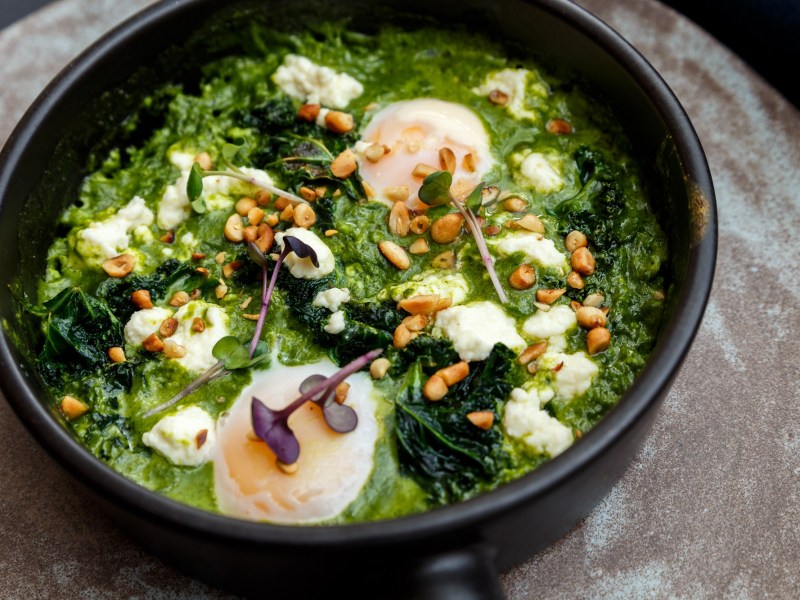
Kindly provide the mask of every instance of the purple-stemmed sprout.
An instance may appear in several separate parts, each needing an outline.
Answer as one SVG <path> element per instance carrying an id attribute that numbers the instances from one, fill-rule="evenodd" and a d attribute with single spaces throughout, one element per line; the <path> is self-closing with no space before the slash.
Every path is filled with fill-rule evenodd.
<path id="1" fill-rule="evenodd" d="M 341 433 L 347 433 L 354 430 L 358 423 L 357 413 L 350 407 L 339 403 L 335 400 L 336 387 L 348 377 L 370 363 L 384 351 L 380 349 L 374 349 L 357 358 L 328 378 L 321 375 L 312 375 L 304 380 L 299 387 L 300 396 L 282 410 L 272 410 L 253 396 L 251 408 L 253 431 L 275 454 L 277 459 L 284 464 L 292 464 L 297 461 L 300 451 L 299 443 L 288 424 L 289 417 L 309 400 L 320 407 L 325 421 L 332 430 Z"/>
<path id="2" fill-rule="evenodd" d="M 487 246 L 475 213 L 480 208 L 483 186 L 483 182 L 475 187 L 464 204 L 454 197 L 450 189 L 452 182 L 452 174 L 447 170 L 431 173 L 425 178 L 419 192 L 419 198 L 428 205 L 435 206 L 451 203 L 457 208 L 463 217 L 470 232 L 475 240 L 481 258 L 501 302 L 506 303 L 508 299 L 494 268 L 494 263 Z"/>
<path id="3" fill-rule="evenodd" d="M 250 346 L 250 355 L 252 359 L 257 346 L 280 269 L 286 257 L 292 252 L 300 258 L 309 258 L 315 267 L 319 267 L 318 258 L 313 248 L 296 237 L 287 235 L 283 237 L 284 247 L 276 262 L 268 284 L 267 271 L 268 264 L 266 258 L 254 242 L 248 243 L 248 251 L 251 258 L 262 267 L 262 301 L 259 316 Z"/>

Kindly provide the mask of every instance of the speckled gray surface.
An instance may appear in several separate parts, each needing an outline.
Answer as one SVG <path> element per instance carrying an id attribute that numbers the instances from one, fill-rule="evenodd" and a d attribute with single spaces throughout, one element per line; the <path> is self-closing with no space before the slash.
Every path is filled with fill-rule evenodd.
<path id="1" fill-rule="evenodd" d="M 694 25 L 653 0 L 582 0 L 585 5 L 627 37 L 664 76 L 686 108 L 707 151 L 718 196 L 721 231 L 718 271 L 705 320 L 690 354 L 644 446 L 632 466 L 594 512 L 559 542 L 502 577 L 509 598 L 800 598 L 800 343 L 800 290 L 795 233 L 800 227 L 800 114 L 733 55 Z M 38 447 L 4 403 L 0 403 L 0 598 L 225 598 L 230 597 L 180 575 L 131 543 L 71 482 Z M 144 0 L 63 0 L 0 33 L 0 144 L 30 103 L 54 74 L 94 38 L 148 2 Z"/>

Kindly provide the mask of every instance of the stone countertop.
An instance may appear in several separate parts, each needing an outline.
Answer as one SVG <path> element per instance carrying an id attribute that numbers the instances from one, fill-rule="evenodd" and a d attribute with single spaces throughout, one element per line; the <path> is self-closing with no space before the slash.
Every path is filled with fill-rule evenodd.
<path id="1" fill-rule="evenodd" d="M 509 598 L 729 598 L 800 597 L 800 368 L 798 364 L 800 325 L 800 290 L 795 233 L 800 227 L 800 114 L 732 53 L 688 20 L 653 0 L 580 0 L 634 44 L 665 78 L 688 112 L 707 152 L 718 197 L 720 236 L 718 268 L 710 303 L 693 347 L 641 451 L 629 469 L 595 511 L 558 542 L 502 577 Z M 30 437 L 4 402 L 0 406 L 0 598 L 230 598 L 225 594 L 179 574 L 133 544 L 81 492 Z M 0 64 L 0 145 L 40 90 L 60 68 L 99 35 L 144 5 L 149 0 L 61 0 L 0 33 L 0 56 L 13 58 Z"/>

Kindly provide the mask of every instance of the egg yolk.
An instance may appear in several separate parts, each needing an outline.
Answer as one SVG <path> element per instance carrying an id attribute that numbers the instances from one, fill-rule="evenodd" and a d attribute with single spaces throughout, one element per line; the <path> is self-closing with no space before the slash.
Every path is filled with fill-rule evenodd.
<path id="1" fill-rule="evenodd" d="M 327 426 L 317 405 L 308 402 L 293 413 L 287 422 L 300 443 L 300 453 L 295 472 L 289 474 L 276 467 L 276 456 L 263 441 L 253 438 L 251 419 L 251 401 L 254 396 L 273 409 L 280 410 L 297 398 L 300 383 L 311 374 L 333 375 L 338 369 L 329 360 L 318 363 L 294 367 L 278 366 L 255 375 L 254 382 L 242 392 L 227 416 L 219 421 L 214 460 L 215 490 L 220 510 L 225 514 L 246 519 L 279 523 L 308 523 L 332 518 L 338 515 L 356 498 L 368 479 L 373 467 L 373 457 L 379 429 L 375 416 L 376 402 L 370 377 L 358 372 L 347 379 L 350 389 L 345 403 L 356 411 L 359 421 L 354 431 L 344 434 L 336 433 Z"/>
<path id="2" fill-rule="evenodd" d="M 439 154 L 444 147 L 453 153 L 453 191 L 456 196 L 465 196 L 479 183 L 493 164 L 488 135 L 479 117 L 464 105 L 434 99 L 416 99 L 390 104 L 375 114 L 364 131 L 359 148 L 359 174 L 376 199 L 393 202 L 403 198 L 403 188 L 407 189 L 409 206 L 418 202 L 418 192 L 424 178 L 425 169 L 417 169 L 418 164 L 436 170 L 445 169 Z M 367 149 L 374 144 L 384 148 L 385 154 L 377 155 Z"/>

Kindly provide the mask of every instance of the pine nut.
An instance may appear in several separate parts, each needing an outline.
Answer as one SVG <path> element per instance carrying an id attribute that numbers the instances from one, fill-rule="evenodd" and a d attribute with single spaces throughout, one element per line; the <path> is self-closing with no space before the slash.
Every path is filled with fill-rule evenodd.
<path id="1" fill-rule="evenodd" d="M 427 240 L 424 238 L 419 238 L 413 241 L 409 247 L 409 252 L 414 255 L 419 255 L 427 253 L 430 249 Z"/>
<path id="2" fill-rule="evenodd" d="M 236 202 L 235 207 L 235 212 L 241 216 L 246 216 L 252 208 L 256 208 L 257 202 L 253 198 L 243 197 Z"/>
<path id="3" fill-rule="evenodd" d="M 533 304 L 537 309 L 542 311 L 544 312 L 548 312 L 551 310 L 551 306 L 548 304 L 537 301 L 536 300 Z"/>
<path id="4" fill-rule="evenodd" d="M 446 251 L 441 253 L 434 257 L 431 264 L 436 268 L 443 269 L 451 269 L 455 267 L 456 263 L 456 257 L 454 251 Z"/>
<path id="5" fill-rule="evenodd" d="M 135 263 L 135 257 L 129 254 L 123 254 L 104 260 L 102 266 L 103 270 L 111 277 L 120 278 L 127 276 L 134 269 Z"/>
<path id="6" fill-rule="evenodd" d="M 431 237 L 436 243 L 445 244 L 453 242 L 460 235 L 463 223 L 463 216 L 457 213 L 450 213 L 434 221 L 430 228 Z"/>
<path id="7" fill-rule="evenodd" d="M 486 205 L 491 203 L 498 199 L 500 195 L 500 189 L 496 186 L 488 186 L 483 189 L 481 193 L 482 197 L 482 204 Z"/>
<path id="8" fill-rule="evenodd" d="M 430 225 L 430 220 L 428 216 L 424 215 L 419 215 L 411 219 L 409 229 L 415 234 L 424 234 L 428 229 Z"/>
<path id="9" fill-rule="evenodd" d="M 390 361 L 385 358 L 382 357 L 374 359 L 370 366 L 370 374 L 373 379 L 381 379 L 387 374 L 388 370 L 391 365 Z"/>
<path id="10" fill-rule="evenodd" d="M 452 174 L 454 174 L 456 169 L 456 158 L 454 152 L 449 147 L 444 147 L 439 150 L 438 156 L 441 169 L 448 171 Z"/>
<path id="11" fill-rule="evenodd" d="M 117 363 L 121 363 L 126 361 L 125 354 L 123 348 L 119 347 L 111 347 L 108 351 L 108 355 L 112 362 Z"/>
<path id="12" fill-rule="evenodd" d="M 288 206 L 292 204 L 290 200 L 284 197 L 280 196 L 276 200 L 274 204 L 274 208 L 278 211 L 282 211 Z"/>
<path id="13" fill-rule="evenodd" d="M 338 178 L 345 179 L 355 172 L 357 166 L 355 154 L 350 149 L 346 149 L 335 158 L 331 164 L 330 168 L 333 175 Z"/>
<path id="14" fill-rule="evenodd" d="M 390 212 L 388 221 L 390 231 L 395 235 L 402 237 L 408 235 L 410 226 L 410 217 L 408 209 L 403 201 L 395 201 Z M 404 186 L 407 198 L 407 194 L 408 188 Z"/>
<path id="15" fill-rule="evenodd" d="M 317 197 L 315 190 L 306 186 L 302 186 L 299 190 L 299 195 L 309 202 L 316 201 Z"/>
<path id="16" fill-rule="evenodd" d="M 263 189 L 257 191 L 254 197 L 256 201 L 259 206 L 263 207 L 268 205 L 272 198 L 272 194 L 268 191 Z"/>
<path id="17" fill-rule="evenodd" d="M 258 228 L 254 225 L 247 225 L 242 231 L 242 237 L 244 242 L 249 244 L 257 239 L 258 233 L 257 234 Z"/>
<path id="18" fill-rule="evenodd" d="M 233 213 L 228 219 L 224 228 L 224 234 L 227 240 L 234 243 L 242 242 L 243 238 L 243 222 L 241 216 L 237 213 Z"/>
<path id="19" fill-rule="evenodd" d="M 570 305 L 571 309 L 576 313 L 578 309 L 582 307 L 582 304 L 574 300 L 570 300 Z"/>
<path id="20" fill-rule="evenodd" d="M 352 130 L 354 126 L 354 119 L 351 114 L 332 110 L 327 113 L 325 117 L 325 124 L 327 128 L 334 133 L 343 134 Z"/>
<path id="21" fill-rule="evenodd" d="M 509 283 L 514 289 L 521 290 L 525 290 L 529 289 L 534 285 L 536 278 L 536 272 L 533 267 L 527 264 L 522 264 L 509 276 Z"/>
<path id="22" fill-rule="evenodd" d="M 307 229 L 311 227 L 316 222 L 317 218 L 316 214 L 312 207 L 306 204 L 298 204 L 294 209 L 294 221 L 297 226 Z"/>
<path id="23" fill-rule="evenodd" d="M 199 317 L 195 317 L 193 320 L 191 330 L 196 333 L 202 333 L 206 328 L 206 324 L 203 318 Z"/>
<path id="24" fill-rule="evenodd" d="M 571 288 L 576 289 L 583 289 L 585 284 L 580 274 L 575 271 L 570 271 L 566 279 L 567 283 Z"/>
<path id="25" fill-rule="evenodd" d="M 238 271 L 243 265 L 243 263 L 237 260 L 235 260 L 223 266 L 223 274 L 226 278 L 230 278 L 234 272 Z"/>
<path id="26" fill-rule="evenodd" d="M 143 309 L 148 309 L 153 307 L 151 296 L 149 290 L 141 289 L 137 290 L 131 294 L 131 300 L 138 308 Z"/>
<path id="27" fill-rule="evenodd" d="M 431 314 L 449 307 L 452 303 L 451 297 L 443 297 L 433 294 L 419 295 L 398 301 L 398 308 L 406 311 L 411 314 Z"/>
<path id="28" fill-rule="evenodd" d="M 401 324 L 405 326 L 410 332 L 417 332 L 421 331 L 428 325 L 429 319 L 426 314 L 416 314 L 404 318 Z"/>
<path id="29" fill-rule="evenodd" d="M 385 187 L 382 194 L 390 201 L 396 203 L 402 202 L 403 203 L 407 201 L 410 195 L 408 186 L 397 186 L 393 187 Z"/>
<path id="30" fill-rule="evenodd" d="M 418 163 L 412 171 L 412 176 L 418 178 L 424 178 L 438 170 L 434 167 L 423 163 Z"/>
<path id="31" fill-rule="evenodd" d="M 423 396 L 430 401 L 437 401 L 442 399 L 447 394 L 448 390 L 447 386 L 442 378 L 437 375 L 433 375 L 428 379 L 423 388 Z"/>
<path id="32" fill-rule="evenodd" d="M 607 321 L 606 317 L 599 308 L 586 306 L 582 306 L 576 310 L 576 318 L 579 325 L 586 329 L 592 329 L 605 326 Z"/>
<path id="33" fill-rule="evenodd" d="M 438 376 L 443 380 L 447 387 L 449 387 L 463 380 L 468 376 L 470 371 L 468 363 L 465 361 L 462 361 L 436 371 L 434 375 Z"/>
<path id="34" fill-rule="evenodd" d="M 194 261 L 198 261 L 202 260 L 206 258 L 206 254 L 198 252 L 193 252 L 191 256 L 192 260 Z"/>
<path id="35" fill-rule="evenodd" d="M 523 365 L 527 365 L 527 364 L 543 355 L 547 348 L 548 342 L 546 341 L 542 341 L 527 347 L 518 357 L 518 362 Z"/>
<path id="36" fill-rule="evenodd" d="M 210 156 L 207 152 L 203 152 L 198 154 L 194 157 L 194 162 L 197 162 L 203 170 L 207 171 L 212 169 L 213 164 Z"/>
<path id="37" fill-rule="evenodd" d="M 220 265 L 223 264 L 226 258 L 226 253 L 224 252 L 219 252 L 215 257 L 215 262 Z"/>
<path id="38" fill-rule="evenodd" d="M 585 247 L 580 247 L 572 253 L 571 262 L 572 269 L 582 275 L 590 275 L 594 273 L 595 269 L 595 260 L 591 252 Z"/>
<path id="39" fill-rule="evenodd" d="M 536 233 L 543 234 L 545 230 L 544 225 L 540 218 L 537 215 L 529 214 L 517 220 L 508 222 L 512 228 L 519 229 L 524 229 Z"/>
<path id="40" fill-rule="evenodd" d="M 489 101 L 495 105 L 504 106 L 508 104 L 509 100 L 509 95 L 499 89 L 495 89 L 490 92 L 488 96 Z"/>
<path id="41" fill-rule="evenodd" d="M 588 240 L 585 234 L 577 230 L 573 230 L 565 237 L 565 246 L 568 252 L 573 253 L 579 248 L 588 246 Z"/>
<path id="42" fill-rule="evenodd" d="M 168 244 L 172 244 L 174 242 L 175 238 L 175 234 L 174 230 L 170 230 L 160 237 L 160 241 Z"/>
<path id="43" fill-rule="evenodd" d="M 563 135 L 572 133 L 573 129 L 571 124 L 567 121 L 563 119 L 552 119 L 547 122 L 546 126 L 546 130 L 550 133 L 556 135 Z"/>
<path id="44" fill-rule="evenodd" d="M 345 401 L 349 392 L 350 384 L 346 382 L 340 382 L 335 389 L 335 401 L 339 404 L 343 404 Z"/>
<path id="45" fill-rule="evenodd" d="M 390 263 L 400 270 L 407 270 L 411 265 L 410 259 L 403 248 L 391 241 L 385 240 L 378 243 L 379 250 Z"/>
<path id="46" fill-rule="evenodd" d="M 590 355 L 594 355 L 607 349 L 610 345 L 611 337 L 609 330 L 604 327 L 597 327 L 589 331 L 586 336 L 587 348 Z"/>
<path id="47" fill-rule="evenodd" d="M 259 227 L 260 234 L 256 241 L 256 246 L 260 249 L 262 253 L 265 253 L 272 247 L 274 239 L 274 232 L 271 226 L 263 222 Z"/>
<path id="48" fill-rule="evenodd" d="M 288 464 L 276 459 L 275 463 L 277 468 L 283 473 L 287 475 L 292 475 L 298 472 L 299 467 L 297 463 Z"/>
<path id="49" fill-rule="evenodd" d="M 506 199 L 503 203 L 503 207 L 506 211 L 511 212 L 520 212 L 524 211 L 527 207 L 527 202 L 521 198 L 515 197 Z"/>
<path id="50" fill-rule="evenodd" d="M 255 206 L 249 210 L 246 216 L 250 225 L 260 225 L 264 217 L 265 213 L 263 209 L 257 206 Z"/>
<path id="51" fill-rule="evenodd" d="M 160 338 L 154 333 L 143 340 L 142 347 L 146 350 L 153 353 L 157 353 L 163 351 L 164 347 L 164 344 Z"/>
<path id="52" fill-rule="evenodd" d="M 364 154 L 365 156 L 370 162 L 375 163 L 379 161 L 383 156 L 389 152 L 389 148 L 384 145 L 376 143 L 373 143 L 365 149 Z"/>
<path id="53" fill-rule="evenodd" d="M 187 292 L 180 290 L 182 291 L 175 292 L 169 301 L 169 305 L 175 307 L 179 307 L 187 304 L 190 300 L 189 294 Z"/>
<path id="54" fill-rule="evenodd" d="M 477 168 L 475 157 L 472 153 L 467 153 L 464 157 L 462 161 L 462 165 L 465 170 L 469 172 L 475 172 Z"/>
<path id="55" fill-rule="evenodd" d="M 334 229 L 329 229 L 325 231 L 324 234 L 327 237 L 331 237 L 338 234 L 338 230 Z"/>
<path id="56" fill-rule="evenodd" d="M 539 289 L 536 293 L 537 301 L 541 302 L 548 305 L 553 303 L 559 298 L 566 292 L 566 288 L 561 288 L 557 289 Z"/>
<path id="57" fill-rule="evenodd" d="M 586 296 L 583 302 L 584 307 L 585 306 L 595 307 L 599 308 L 602 304 L 604 302 L 605 298 L 603 294 L 599 292 L 595 292 Z"/>
<path id="58" fill-rule="evenodd" d="M 188 353 L 185 347 L 170 339 L 169 339 L 164 342 L 164 348 L 163 348 L 165 356 L 169 358 L 180 358 L 184 357 Z"/>
<path id="59" fill-rule="evenodd" d="M 215 294 L 217 299 L 221 299 L 225 297 L 228 292 L 228 286 L 223 283 L 222 283 L 215 287 Z"/>
<path id="60" fill-rule="evenodd" d="M 303 104 L 298 110 L 297 116 L 299 120 L 307 122 L 314 122 L 317 118 L 320 112 L 321 108 L 321 104 Z"/>
<path id="61" fill-rule="evenodd" d="M 63 415 L 69 420 L 73 420 L 85 414 L 89 409 L 88 405 L 74 397 L 67 395 L 62 398 L 60 405 L 60 409 Z"/>
<path id="62" fill-rule="evenodd" d="M 467 414 L 467 419 L 475 426 L 483 430 L 488 430 L 493 426 L 494 420 L 494 414 L 490 411 L 476 411 Z"/>
<path id="63" fill-rule="evenodd" d="M 159 328 L 159 332 L 161 336 L 167 338 L 173 335 L 176 331 L 179 324 L 178 320 L 173 317 L 169 317 L 161 323 Z"/>
<path id="64" fill-rule="evenodd" d="M 492 237 L 500 233 L 501 229 L 502 228 L 498 225 L 489 225 L 483 229 L 485 235 Z"/>
<path id="65" fill-rule="evenodd" d="M 400 349 L 405 348 L 412 339 L 412 333 L 405 325 L 401 324 L 395 329 L 393 336 L 393 347 Z"/>
<path id="66" fill-rule="evenodd" d="M 284 207 L 280 214 L 280 220 L 286 222 L 292 221 L 294 217 L 294 212 L 295 208 L 292 204 L 288 204 L 288 205 Z"/>

